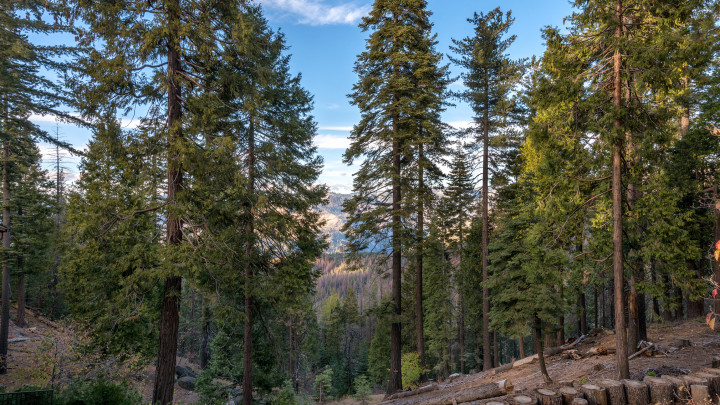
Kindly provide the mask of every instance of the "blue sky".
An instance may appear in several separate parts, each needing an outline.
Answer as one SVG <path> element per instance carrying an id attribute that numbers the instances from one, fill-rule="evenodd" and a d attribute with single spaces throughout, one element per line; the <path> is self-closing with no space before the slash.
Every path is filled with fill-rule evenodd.
<path id="1" fill-rule="evenodd" d="M 325 168 L 320 181 L 329 185 L 333 191 L 346 192 L 351 191 L 353 167 L 342 165 L 342 155 L 348 143 L 347 136 L 353 124 L 359 120 L 359 113 L 355 107 L 350 105 L 347 96 L 357 79 L 352 69 L 357 55 L 363 50 L 368 33 L 363 33 L 357 26 L 360 20 L 370 9 L 373 1 L 365 0 L 259 0 L 271 25 L 285 34 L 291 55 L 291 66 L 294 72 L 302 74 L 302 85 L 314 95 L 315 105 L 314 115 L 319 127 L 316 143 L 325 161 Z M 543 55 L 544 46 L 540 31 L 546 25 L 562 27 L 564 18 L 573 12 L 567 0 L 494 0 L 429 0 L 428 7 L 434 13 L 431 18 L 438 41 L 437 51 L 448 55 L 451 38 L 459 39 L 471 35 L 472 27 L 466 20 L 475 12 L 487 12 L 498 6 L 504 11 L 511 9 L 515 20 L 510 32 L 518 37 L 509 51 L 511 57 L 519 58 Z M 81 149 L 91 137 L 90 132 L 66 124 L 59 124 L 60 137 Z M 470 121 L 473 116 L 467 106 L 460 104 L 447 110 L 443 118 L 447 123 L 458 124 Z M 66 156 L 63 160 L 68 179 L 72 181 L 77 171 L 77 158 Z M 35 117 L 35 121 L 54 135 L 56 127 L 53 117 Z M 43 149 L 45 161 L 49 166 L 51 150 L 46 145 Z M 457 76 L 459 69 L 451 65 L 452 76 Z"/>

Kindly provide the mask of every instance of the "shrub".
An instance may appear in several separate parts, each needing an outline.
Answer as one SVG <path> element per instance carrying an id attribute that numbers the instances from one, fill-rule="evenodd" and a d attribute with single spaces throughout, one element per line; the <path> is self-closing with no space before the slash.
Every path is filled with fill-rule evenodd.
<path id="1" fill-rule="evenodd" d="M 93 381 L 82 381 L 76 382 L 58 395 L 56 403 L 63 405 L 138 405 L 142 403 L 142 398 L 139 392 L 132 387 L 126 382 L 111 382 L 104 380 L 97 380 Z"/>
<path id="2" fill-rule="evenodd" d="M 317 393 L 315 398 L 318 402 L 322 403 L 330 398 L 329 392 L 332 386 L 333 373 L 333 369 L 328 367 L 325 371 L 316 376 L 314 384 L 314 391 Z"/>
<path id="3" fill-rule="evenodd" d="M 371 386 L 368 377 L 363 375 L 358 377 L 354 381 L 355 394 L 354 397 L 355 399 L 363 404 L 367 404 L 370 396 L 372 392 Z"/>
<path id="4" fill-rule="evenodd" d="M 282 389 L 273 394 L 273 397 L 271 403 L 274 405 L 296 405 L 297 402 L 295 397 L 295 393 L 290 380 L 286 380 L 283 385 Z"/>
<path id="5" fill-rule="evenodd" d="M 402 383 L 404 388 L 414 389 L 418 387 L 420 379 L 424 372 L 421 365 L 419 354 L 415 352 L 410 352 L 403 355 L 402 354 L 401 363 Z"/>

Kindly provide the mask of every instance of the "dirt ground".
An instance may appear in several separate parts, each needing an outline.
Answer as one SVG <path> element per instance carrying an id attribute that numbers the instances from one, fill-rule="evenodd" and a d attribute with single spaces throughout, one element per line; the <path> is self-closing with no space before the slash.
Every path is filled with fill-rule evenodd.
<path id="1" fill-rule="evenodd" d="M 687 321 L 679 323 L 657 324 L 648 327 L 648 340 L 662 348 L 667 354 L 660 353 L 656 356 L 650 357 L 640 356 L 630 360 L 631 378 L 639 380 L 652 371 L 656 375 L 678 375 L 700 370 L 710 366 L 712 358 L 720 354 L 720 333 L 712 330 L 701 321 Z M 584 354 L 594 348 L 605 347 L 612 353 L 575 360 L 561 354 L 546 357 L 548 373 L 556 384 L 563 380 L 581 384 L 588 380 L 611 379 L 617 378 L 614 353 L 615 345 L 615 336 L 611 331 L 601 330 L 590 336 L 573 348 Z M 457 377 L 451 381 L 440 382 L 438 391 L 422 395 L 415 398 L 428 397 L 458 391 L 472 384 L 509 380 L 515 388 L 515 392 L 534 389 L 545 385 L 537 361 L 492 375 L 490 371 Z M 677 348 L 672 345 L 676 338 L 689 339 L 690 347 Z"/>
<path id="2" fill-rule="evenodd" d="M 84 372 L 83 365 L 96 360 L 91 356 L 79 353 L 75 349 L 84 338 L 83 333 L 57 324 L 28 311 L 26 328 L 19 328 L 11 321 L 10 333 L 8 373 L 0 376 L 0 384 L 10 390 L 26 386 L 64 386 L 72 377 L 76 378 Z M 712 357 L 720 355 L 720 333 L 709 329 L 702 321 L 687 321 L 680 323 L 652 325 L 648 331 L 648 340 L 663 347 L 667 354 L 653 357 L 640 356 L 630 361 L 632 378 L 640 379 L 651 371 L 657 375 L 668 374 L 683 374 L 709 367 Z M 546 358 L 549 374 L 555 382 L 564 381 L 583 382 L 587 380 L 616 377 L 615 356 L 610 354 L 573 360 L 561 354 Z M 510 380 L 517 391 L 528 390 L 545 385 L 535 362 L 493 375 L 483 372 L 457 377 L 451 381 L 441 382 L 439 389 L 444 392 L 456 391 L 471 383 Z M 124 375 L 140 390 L 147 401 L 151 399 L 154 366 L 141 368 L 116 370 L 118 375 Z M 612 332 L 603 330 L 594 336 L 588 337 L 574 348 L 582 353 L 601 346 L 613 351 L 616 339 Z M 179 404 L 197 403 L 199 397 L 194 393 L 175 386 L 175 401 Z M 675 338 L 689 339 L 691 346 L 682 348 L 672 347 Z M 352 405 L 360 403 L 350 397 L 328 403 L 335 405 Z M 371 404 L 380 403 L 384 397 L 381 393 L 371 397 Z M 179 364 L 190 365 L 186 359 L 178 359 Z M 113 368 L 113 364 L 107 363 L 104 367 Z"/>

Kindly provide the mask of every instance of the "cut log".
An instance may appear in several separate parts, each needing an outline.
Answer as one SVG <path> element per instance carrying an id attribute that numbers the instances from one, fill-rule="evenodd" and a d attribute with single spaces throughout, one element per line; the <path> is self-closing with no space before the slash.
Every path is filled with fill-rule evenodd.
<path id="1" fill-rule="evenodd" d="M 705 380 L 710 390 L 710 394 L 713 401 L 717 402 L 718 396 L 720 393 L 720 374 L 711 373 L 703 372 L 693 373 L 692 375 Z"/>
<path id="2" fill-rule="evenodd" d="M 424 405 L 451 405 L 454 398 L 458 403 L 474 401 L 504 396 L 513 392 L 513 384 L 508 380 L 503 380 L 498 382 L 487 383 L 479 386 L 462 389 L 452 394 L 452 396 L 442 396 L 433 398 L 429 398 L 417 403 Z"/>
<path id="3" fill-rule="evenodd" d="M 704 385 L 700 385 L 692 384 L 690 387 L 691 397 L 694 405 L 698 405 L 709 404 L 711 403 L 711 395 L 708 386 Z"/>
<path id="4" fill-rule="evenodd" d="M 513 362 L 513 368 L 515 368 L 523 365 L 532 363 L 536 361 L 538 361 L 538 356 L 536 353 L 535 355 L 529 356 L 525 358 Z"/>
<path id="5" fill-rule="evenodd" d="M 674 346 L 678 348 L 688 347 L 692 345 L 691 344 L 690 340 L 686 339 L 679 338 L 675 338 L 673 341 L 673 346 Z"/>
<path id="6" fill-rule="evenodd" d="M 500 401 L 495 400 L 484 403 L 487 405 L 509 405 L 509 403 L 504 401 Z"/>
<path id="7" fill-rule="evenodd" d="M 586 399 L 582 398 L 574 398 L 572 404 L 573 405 L 588 405 L 588 401 Z"/>
<path id="8" fill-rule="evenodd" d="M 625 388 L 627 400 L 628 405 L 648 405 L 650 402 L 650 396 L 649 392 L 648 387 L 645 383 L 639 381 L 626 379 L 622 381 Z"/>
<path id="9" fill-rule="evenodd" d="M 585 384 L 580 387 L 580 389 L 585 395 L 589 405 L 608 405 L 607 392 L 605 388 L 594 384 Z"/>
<path id="10" fill-rule="evenodd" d="M 404 398 L 412 396 L 418 395 L 436 390 L 437 390 L 438 386 L 437 382 L 426 386 L 424 386 L 414 390 L 408 391 L 404 391 L 396 393 L 390 396 L 383 401 L 386 401 L 396 399 Z"/>
<path id="11" fill-rule="evenodd" d="M 561 394 L 556 391 L 550 389 L 544 388 L 539 388 L 534 390 L 534 393 L 537 398 L 540 405 L 563 405 L 563 398 Z"/>
<path id="12" fill-rule="evenodd" d="M 586 353 L 584 357 L 593 356 L 598 356 L 607 355 L 609 352 L 608 348 L 607 348 L 603 346 L 597 346 L 599 347 L 592 348 Z"/>
<path id="13" fill-rule="evenodd" d="M 491 369 L 491 375 L 496 375 L 505 371 L 507 371 L 513 368 L 514 364 L 514 362 L 513 362 Z"/>
<path id="14" fill-rule="evenodd" d="M 648 386 L 650 394 L 650 400 L 652 404 L 670 405 L 674 403 L 675 399 L 674 388 L 673 384 L 668 380 L 656 377 L 645 376 L 644 381 Z"/>
<path id="15" fill-rule="evenodd" d="M 622 383 L 615 380 L 605 379 L 595 382 L 599 385 L 603 387 L 607 390 L 608 404 L 611 405 L 626 405 L 625 391 Z"/>
<path id="16" fill-rule="evenodd" d="M 646 352 L 652 348 L 654 348 L 654 346 L 655 345 L 651 344 L 647 346 L 646 346 L 640 350 L 628 357 L 628 360 L 632 359 Z"/>
<path id="17" fill-rule="evenodd" d="M 717 356 L 713 357 L 711 365 L 712 368 L 720 369 L 720 356 Z"/>
<path id="18" fill-rule="evenodd" d="M 713 388 L 710 381 L 706 378 L 700 377 L 697 373 L 692 375 L 686 375 L 681 377 L 685 383 L 686 386 L 689 387 L 692 385 L 706 386 L 708 391 L 709 397 L 712 398 L 715 396 L 715 392 L 713 392 Z"/>
<path id="19" fill-rule="evenodd" d="M 673 376 L 663 375 L 662 378 L 672 383 L 674 391 L 674 397 L 676 402 L 683 403 L 687 403 L 690 399 L 690 394 L 689 389 L 685 386 L 685 382 L 680 378 Z"/>
<path id="20" fill-rule="evenodd" d="M 516 405 L 535 405 L 537 404 L 537 400 L 536 398 L 525 395 L 518 395 L 513 397 L 513 404 Z"/>
<path id="21" fill-rule="evenodd" d="M 563 405 L 572 405 L 574 398 L 583 398 L 584 396 L 583 394 L 573 387 L 563 386 L 558 391 L 563 398 Z"/>

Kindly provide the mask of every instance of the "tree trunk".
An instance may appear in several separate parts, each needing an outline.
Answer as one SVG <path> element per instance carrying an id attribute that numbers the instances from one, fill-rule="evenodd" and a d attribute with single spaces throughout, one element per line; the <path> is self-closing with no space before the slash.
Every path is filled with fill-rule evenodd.
<path id="1" fill-rule="evenodd" d="M 598 302 L 599 304 L 598 295 L 598 290 L 597 286 L 593 286 L 593 297 L 594 315 L 593 324 L 594 328 L 598 328 L 600 326 L 598 323 L 599 315 L 598 317 L 599 311 Z"/>
<path id="2" fill-rule="evenodd" d="M 558 325 L 559 329 L 557 333 L 557 341 L 556 346 L 562 346 L 565 342 L 565 336 L 564 332 L 565 326 L 565 319 L 564 315 L 560 315 L 558 321 Z"/>
<path id="3" fill-rule="evenodd" d="M 499 351 L 498 338 L 498 334 L 497 330 L 493 330 L 493 353 L 494 367 L 498 367 L 500 364 Z"/>
<path id="4" fill-rule="evenodd" d="M 460 308 L 458 330 L 458 337 L 460 352 L 460 370 L 461 374 L 466 374 L 465 365 L 465 333 L 464 314 L 465 316 L 464 300 L 462 296 L 460 296 Z"/>
<path id="5" fill-rule="evenodd" d="M 518 344 L 519 349 L 519 353 L 520 359 L 524 358 L 526 357 L 525 353 L 524 342 L 522 337 L 520 337 L 517 342 Z"/>
<path id="6" fill-rule="evenodd" d="M 254 219 L 255 187 L 255 118 L 251 116 L 249 122 L 247 154 L 248 191 L 251 200 L 245 207 L 246 222 L 245 238 L 244 291 L 244 308 L 245 316 L 243 334 L 243 405 L 251 405 L 253 401 L 252 392 L 253 387 L 252 382 L 252 364 L 253 342 L 252 331 L 254 318 L 253 281 L 254 272 L 253 270 L 254 246 Z"/>
<path id="7" fill-rule="evenodd" d="M 7 369 L 8 335 L 9 334 L 10 278 L 9 260 L 2 260 L 2 311 L 0 315 L 0 374 L 7 374 Z M 7 252 L 10 248 L 10 208 L 9 204 L 10 198 L 9 173 L 9 147 L 7 139 L 3 144 L 3 166 L 2 175 L 3 213 L 3 225 L 5 228 L 3 235 L 3 249 Z"/>
<path id="8" fill-rule="evenodd" d="M 688 295 L 687 306 L 687 316 L 689 320 L 696 317 L 702 316 L 704 311 L 704 297 L 697 300 L 691 300 Z M 689 272 L 696 274 L 699 280 L 704 280 L 704 274 L 700 270 L 694 260 L 688 260 L 687 264 Z"/>
<path id="9" fill-rule="evenodd" d="M 167 171 L 168 177 L 167 202 L 167 246 L 176 246 L 180 244 L 182 239 L 182 226 L 181 219 L 174 209 L 177 194 L 181 189 L 183 180 L 180 154 L 182 133 L 181 122 L 182 113 L 181 106 L 181 90 L 177 78 L 177 74 L 180 70 L 179 43 L 179 35 L 175 27 L 169 35 L 167 47 L 168 55 L 168 153 Z M 179 323 L 179 314 L 182 280 L 180 276 L 170 275 L 165 279 L 162 303 L 156 374 L 152 403 L 165 405 L 173 403 L 173 397 Z M 179 18 L 179 0 L 170 0 L 168 4 L 168 19 L 171 26 L 177 25 Z"/>
<path id="10" fill-rule="evenodd" d="M 669 278 L 667 275 L 663 275 L 664 287 L 664 298 L 662 314 L 663 316 L 663 320 L 667 322 L 672 322 L 672 312 L 670 308 L 671 303 L 672 299 L 671 294 L 672 290 Z"/>
<path id="11" fill-rule="evenodd" d="M 484 110 L 483 141 L 482 192 L 482 198 L 481 208 L 482 226 L 481 238 L 482 258 L 482 317 L 483 345 L 483 370 L 487 371 L 492 368 L 491 349 L 489 325 L 489 315 L 490 309 L 489 294 L 489 290 L 485 285 L 488 279 L 488 270 L 489 262 L 488 258 L 489 212 L 489 198 L 488 194 L 489 174 L 489 104 L 488 95 L 489 91 L 485 92 L 486 97 Z M 485 81 L 485 90 L 489 89 L 488 78 L 486 74 Z"/>
<path id="12" fill-rule="evenodd" d="M 607 392 L 605 388 L 594 384 L 585 384 L 580 387 L 580 391 L 584 392 L 589 405 L 609 405 L 608 402 Z"/>
<path id="13" fill-rule="evenodd" d="M 625 405 L 626 401 L 624 387 L 622 383 L 618 381 L 605 379 L 606 380 L 601 380 L 596 384 L 605 388 L 607 392 L 608 402 L 609 405 Z"/>
<path id="14" fill-rule="evenodd" d="M 533 319 L 534 338 L 535 350 L 538 355 L 540 371 L 543 377 L 546 384 L 552 384 L 552 380 L 549 375 L 546 367 L 545 358 L 543 352 L 544 350 L 542 338 L 542 324 L 539 316 L 535 313 Z"/>
<path id="15" fill-rule="evenodd" d="M 423 321 L 423 254 L 424 232 L 424 198 L 425 188 L 423 174 L 424 176 L 424 152 L 423 145 L 421 142 L 419 146 L 418 165 L 418 185 L 419 189 L 418 198 L 417 225 L 417 248 L 415 306 L 416 347 L 419 357 L 421 368 L 425 368 L 424 336 Z"/>
<path id="16" fill-rule="evenodd" d="M 208 367 L 209 353 L 209 346 L 208 348 L 210 329 L 210 314 L 209 307 L 207 303 L 203 297 L 202 301 L 202 315 L 201 319 L 202 327 L 201 333 L 200 352 L 200 368 L 204 370 Z"/>
<path id="17" fill-rule="evenodd" d="M 579 295 L 579 335 L 585 335 L 588 333 L 587 320 L 587 312 L 586 297 L 584 291 L 584 285 L 580 294 Z"/>
<path id="18" fill-rule="evenodd" d="M 553 390 L 548 389 L 544 388 L 539 388 L 534 390 L 537 397 L 540 405 L 563 405 L 563 398 L 561 394 Z"/>
<path id="19" fill-rule="evenodd" d="M 21 273 L 18 275 L 17 294 L 17 308 L 16 325 L 22 328 L 26 326 L 25 319 L 25 309 L 26 305 L 25 286 L 25 274 Z M 21 271 L 22 269 L 22 264 L 19 264 Z M 17 261 L 21 262 L 21 258 Z"/>
<path id="20" fill-rule="evenodd" d="M 622 129 L 622 125 L 619 111 L 622 107 L 621 92 L 621 69 L 622 57 L 619 49 L 616 49 L 614 55 L 614 105 L 617 111 L 614 119 L 615 137 L 613 144 L 612 172 L 613 206 L 613 253 L 615 317 L 616 355 L 617 370 L 619 378 L 626 379 L 630 377 L 627 345 L 625 333 L 624 288 L 623 241 L 622 172 L 622 140 L 620 136 Z M 622 35 L 623 9 L 622 0 L 616 0 L 616 11 L 617 25 L 615 35 L 619 39 Z"/>
<path id="21" fill-rule="evenodd" d="M 628 353 L 634 353 L 637 349 L 639 342 L 639 326 L 638 303 L 637 304 L 638 295 L 636 287 L 637 281 L 635 270 L 632 268 L 628 283 L 629 289 L 627 298 L 628 304 L 628 313 L 627 336 L 627 341 Z"/>

